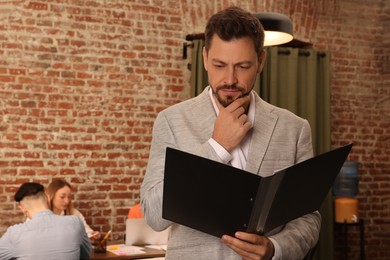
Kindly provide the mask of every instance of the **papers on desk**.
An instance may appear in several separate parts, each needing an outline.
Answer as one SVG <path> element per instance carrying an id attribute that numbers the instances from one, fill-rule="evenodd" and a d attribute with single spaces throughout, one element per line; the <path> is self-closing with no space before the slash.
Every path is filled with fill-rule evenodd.
<path id="1" fill-rule="evenodd" d="M 144 250 L 144 247 L 134 246 L 130 246 L 123 244 L 119 244 L 117 245 L 112 245 L 107 247 L 107 250 L 115 254 L 122 256 L 138 254 L 142 254 L 146 252 L 142 251 Z"/>
<path id="2" fill-rule="evenodd" d="M 155 255 L 158 256 L 165 255 L 166 248 L 167 247 L 163 245 L 159 245 L 153 246 L 154 245 L 142 246 L 136 246 L 121 244 L 116 244 L 118 245 L 113 245 L 107 246 L 107 251 L 108 251 L 117 255 L 122 256 L 135 256 L 133 255 L 142 256 L 151 256 Z"/>

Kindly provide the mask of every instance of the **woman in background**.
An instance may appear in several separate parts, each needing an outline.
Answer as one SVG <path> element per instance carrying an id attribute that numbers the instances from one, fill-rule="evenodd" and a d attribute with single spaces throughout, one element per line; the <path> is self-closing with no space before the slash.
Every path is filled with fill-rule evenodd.
<path id="1" fill-rule="evenodd" d="M 62 215 L 74 215 L 80 217 L 80 218 L 84 224 L 85 228 L 87 234 L 90 239 L 97 239 L 101 237 L 101 232 L 92 230 L 90 226 L 86 222 L 84 216 L 76 209 L 74 207 L 72 202 L 71 193 L 72 192 L 70 184 L 64 180 L 53 180 L 49 185 L 45 191 L 48 197 L 49 205 L 50 209 L 55 213 L 53 214 Z"/>

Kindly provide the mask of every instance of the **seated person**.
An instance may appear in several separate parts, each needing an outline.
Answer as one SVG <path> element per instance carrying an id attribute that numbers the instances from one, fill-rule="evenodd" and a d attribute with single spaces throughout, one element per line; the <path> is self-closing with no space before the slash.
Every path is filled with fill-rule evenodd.
<path id="1" fill-rule="evenodd" d="M 141 210 L 140 203 L 137 203 L 137 204 L 130 208 L 128 215 L 128 218 L 144 218 L 143 214 Z"/>
<path id="2" fill-rule="evenodd" d="M 84 225 L 86 233 L 87 233 L 88 237 L 94 240 L 100 238 L 102 234 L 98 231 L 94 231 L 87 223 L 83 215 L 76 209 L 74 207 L 72 202 L 71 193 L 72 192 L 70 184 L 64 180 L 55 180 L 50 183 L 45 192 L 48 197 L 49 201 L 49 206 L 52 211 L 57 215 L 74 215 L 79 217 L 82 221 Z"/>
<path id="3" fill-rule="evenodd" d="M 0 259 L 17 259 L 21 258 L 26 259 L 89 259 L 91 252 L 91 245 L 84 228 L 82 221 L 78 217 L 74 216 L 59 217 L 49 210 L 47 198 L 44 192 L 44 188 L 41 184 L 29 182 L 22 185 L 13 197 L 21 210 L 30 220 L 21 224 L 10 226 L 0 240 Z"/>

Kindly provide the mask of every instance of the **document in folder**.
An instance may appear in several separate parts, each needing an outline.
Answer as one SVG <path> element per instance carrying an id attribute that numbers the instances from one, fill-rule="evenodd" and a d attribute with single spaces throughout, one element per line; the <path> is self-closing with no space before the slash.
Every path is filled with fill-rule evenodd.
<path id="1" fill-rule="evenodd" d="M 163 218 L 188 227 L 219 237 L 225 234 L 233 236 L 236 231 L 243 231 L 252 233 L 263 234 L 294 219 L 319 209 L 349 153 L 352 147 L 352 143 L 275 172 L 272 176 L 262 177 L 231 166 L 171 148 L 166 149 L 163 196 Z"/>

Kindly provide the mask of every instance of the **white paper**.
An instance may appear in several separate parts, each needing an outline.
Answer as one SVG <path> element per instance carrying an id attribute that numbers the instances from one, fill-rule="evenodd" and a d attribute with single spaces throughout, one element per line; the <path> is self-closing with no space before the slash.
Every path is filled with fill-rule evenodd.
<path id="1" fill-rule="evenodd" d="M 120 256 L 124 256 L 138 254 L 147 254 L 143 251 L 143 247 L 126 245 L 124 244 L 116 244 L 118 245 L 113 245 L 107 246 L 107 251 L 109 251 L 115 254 Z"/>

